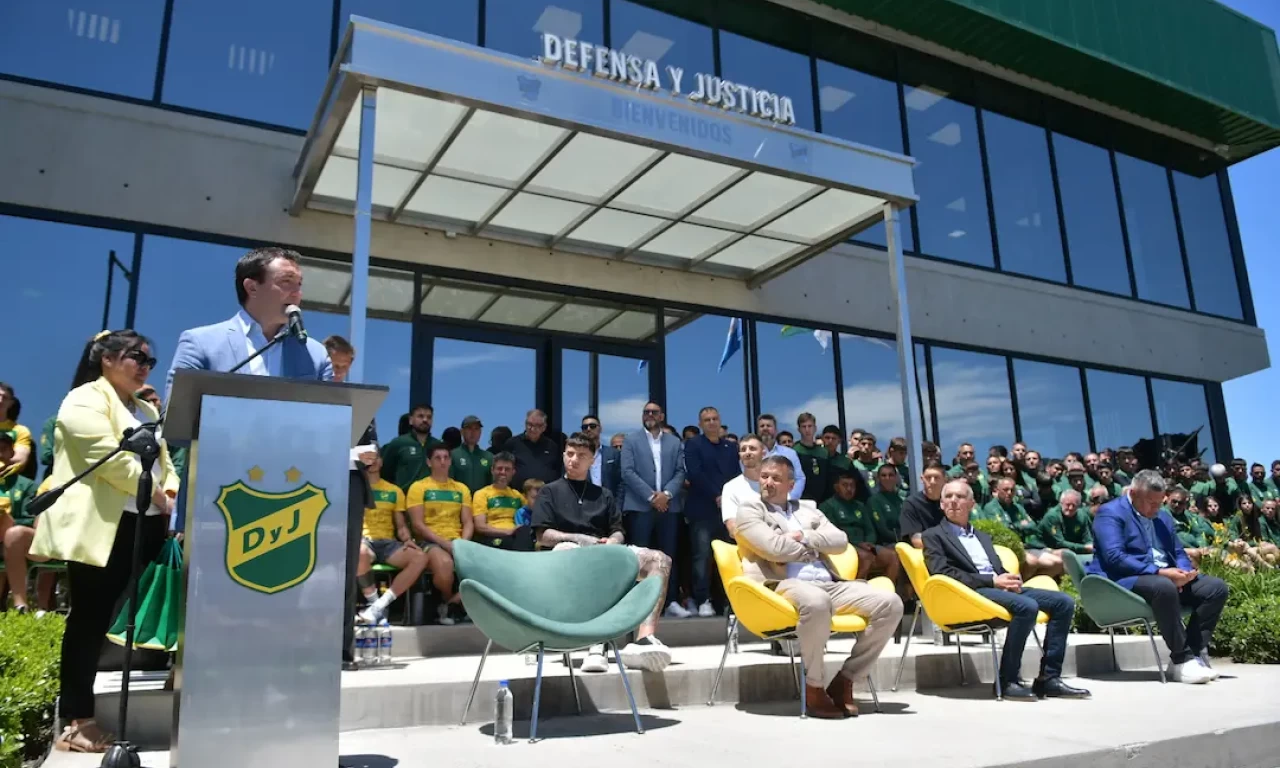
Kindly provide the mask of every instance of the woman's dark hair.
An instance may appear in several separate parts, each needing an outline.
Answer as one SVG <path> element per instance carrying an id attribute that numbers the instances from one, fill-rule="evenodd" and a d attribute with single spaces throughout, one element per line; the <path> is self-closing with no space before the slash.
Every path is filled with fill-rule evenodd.
<path id="1" fill-rule="evenodd" d="M 144 344 L 151 346 L 150 340 L 131 329 L 112 331 L 105 331 L 90 339 L 86 344 L 73 378 L 71 390 L 95 380 L 102 376 L 102 360 L 107 357 L 115 357 L 140 347 Z"/>
<path id="2" fill-rule="evenodd" d="M 398 425 L 398 436 L 402 436 L 410 431 L 410 414 L 406 413 L 400 417 Z"/>
<path id="3" fill-rule="evenodd" d="M 462 444 L 462 437 L 459 428 L 455 427 L 449 427 L 444 430 L 441 437 L 442 442 L 451 450 L 455 449 Z"/>
<path id="4" fill-rule="evenodd" d="M 1261 509 L 1259 504 L 1247 494 L 1240 494 L 1236 499 L 1235 511 L 1240 517 L 1249 536 L 1244 537 L 1252 541 L 1263 541 L 1260 523 Z M 1253 506 L 1252 514 L 1247 513 L 1241 508 L 1241 504 L 1244 499 L 1248 499 Z"/>

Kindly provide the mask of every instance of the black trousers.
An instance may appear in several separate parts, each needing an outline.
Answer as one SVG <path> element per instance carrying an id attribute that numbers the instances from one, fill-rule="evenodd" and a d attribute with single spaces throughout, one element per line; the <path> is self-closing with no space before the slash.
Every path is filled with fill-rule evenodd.
<path id="1" fill-rule="evenodd" d="M 477 535 L 473 540 L 491 547 L 512 551 L 532 552 L 535 548 L 533 538 L 532 529 L 527 526 L 522 526 L 513 530 L 510 535 L 499 537 L 485 537 Z"/>
<path id="2" fill-rule="evenodd" d="M 368 484 L 358 471 L 350 472 L 346 534 L 345 582 L 347 587 L 345 594 L 343 610 L 343 636 L 342 659 L 346 663 L 354 660 L 354 623 L 357 601 L 360 591 L 357 575 L 359 564 L 360 549 L 363 537 L 363 520 L 368 490 Z"/>
<path id="3" fill-rule="evenodd" d="M 66 622 L 61 651 L 60 694 L 60 714 L 66 720 L 93 718 L 95 713 L 93 686 L 105 635 L 111 625 L 117 603 L 130 585 L 133 560 L 133 546 L 138 515 L 126 512 L 121 519 L 108 561 L 103 568 L 74 562 L 68 563 L 67 573 L 70 588 L 71 610 Z M 143 568 L 156 558 L 167 536 L 167 518 L 159 515 L 143 518 L 141 564 Z"/>
<path id="4" fill-rule="evenodd" d="M 1179 591 L 1169 579 L 1159 575 L 1144 575 L 1138 577 L 1131 589 L 1151 605 L 1157 624 L 1170 652 L 1172 663 L 1179 664 L 1185 662 L 1207 649 L 1226 602 L 1229 588 L 1222 580 L 1215 577 L 1200 575 Z M 1192 609 L 1191 616 L 1185 628 L 1182 622 L 1181 611 L 1184 606 Z"/>

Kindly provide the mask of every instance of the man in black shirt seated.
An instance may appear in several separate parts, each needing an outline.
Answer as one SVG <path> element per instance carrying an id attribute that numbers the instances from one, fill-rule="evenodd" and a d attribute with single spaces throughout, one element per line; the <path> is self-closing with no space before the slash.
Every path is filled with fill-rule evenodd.
<path id="1" fill-rule="evenodd" d="M 595 447 L 593 440 L 582 433 L 575 433 L 567 439 L 563 455 L 564 476 L 544 486 L 539 493 L 531 514 L 531 524 L 538 544 L 545 549 L 566 549 L 584 546 L 623 545 L 625 538 L 621 512 L 611 492 L 590 482 L 589 473 L 594 457 Z M 655 635 L 663 600 L 658 600 L 650 616 L 636 629 L 636 640 L 620 650 L 622 660 L 629 667 L 658 672 L 671 662 L 671 652 Z M 665 595 L 671 568 L 671 559 L 663 552 L 631 546 L 639 561 L 638 581 L 656 573 L 662 576 L 663 586 L 661 593 Z M 607 668 L 604 645 L 591 646 L 581 669 L 586 672 L 605 672 Z"/>
<path id="2" fill-rule="evenodd" d="M 948 576 L 1007 610 L 1013 618 L 1007 630 L 997 679 L 1005 699 L 1016 701 L 1032 701 L 1044 697 L 1089 698 L 1089 691 L 1066 685 L 1060 678 L 1075 606 L 1071 597 L 1061 592 L 1031 588 L 1023 589 L 1020 575 L 1005 571 L 988 535 L 973 528 L 969 521 L 974 501 L 971 487 L 965 480 L 952 480 L 943 487 L 942 499 L 945 521 L 925 531 L 922 538 L 926 563 L 930 574 Z M 1019 679 L 1024 647 L 1042 609 L 1049 615 L 1039 675 L 1029 689 Z"/>
<path id="3" fill-rule="evenodd" d="M 940 503 L 942 488 L 947 479 L 947 474 L 941 463 L 935 461 L 926 465 L 922 477 L 923 489 L 909 496 L 903 503 L 899 523 L 900 541 L 908 543 L 917 548 L 923 547 L 921 536 L 924 531 L 937 525 L 943 521 L 944 517 Z"/>

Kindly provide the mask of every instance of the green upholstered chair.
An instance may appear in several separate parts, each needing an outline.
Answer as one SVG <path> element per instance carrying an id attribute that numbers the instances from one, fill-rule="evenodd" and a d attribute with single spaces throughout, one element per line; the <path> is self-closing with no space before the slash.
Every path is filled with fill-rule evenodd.
<path id="1" fill-rule="evenodd" d="M 1080 595 L 1080 603 L 1085 612 L 1100 628 L 1107 630 L 1111 640 L 1111 652 L 1115 671 L 1119 671 L 1114 640 L 1114 629 L 1142 625 L 1150 641 L 1162 684 L 1166 681 L 1154 635 L 1155 617 L 1150 605 L 1139 595 L 1103 576 L 1086 573 L 1085 568 L 1093 555 L 1081 555 L 1065 549 L 1063 553 L 1065 567 Z"/>
<path id="2" fill-rule="evenodd" d="M 547 651 L 565 654 L 579 713 L 581 704 L 568 653 L 599 644 L 611 646 L 630 704 L 638 733 L 644 733 L 615 639 L 633 631 L 650 615 L 661 596 L 662 578 L 654 574 L 637 583 L 639 565 L 635 554 L 625 546 L 595 546 L 562 551 L 528 553 L 499 550 L 464 540 L 455 541 L 453 554 L 463 602 L 470 618 L 488 639 L 461 721 L 465 724 L 489 650 L 495 644 L 517 653 L 537 651 L 537 670 L 529 741 L 536 741 L 544 656 Z"/>

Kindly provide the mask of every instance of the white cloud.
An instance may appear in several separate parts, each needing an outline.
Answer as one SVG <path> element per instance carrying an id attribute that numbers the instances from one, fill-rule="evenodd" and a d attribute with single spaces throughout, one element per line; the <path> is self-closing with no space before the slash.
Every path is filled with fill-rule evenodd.
<path id="1" fill-rule="evenodd" d="M 493 350 L 464 355 L 441 356 L 434 359 L 433 366 L 436 373 L 449 372 L 464 368 L 491 362 L 497 362 L 511 359 L 514 351 L 506 348 L 497 348 Z"/>
<path id="2" fill-rule="evenodd" d="M 602 427 L 602 435 L 610 437 L 619 432 L 630 432 L 641 428 L 641 421 L 644 408 L 648 401 L 644 396 L 633 396 L 600 403 L 600 410 L 598 414 Z"/>

